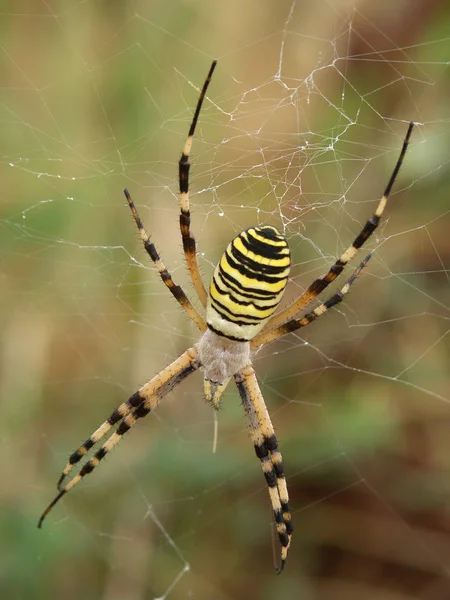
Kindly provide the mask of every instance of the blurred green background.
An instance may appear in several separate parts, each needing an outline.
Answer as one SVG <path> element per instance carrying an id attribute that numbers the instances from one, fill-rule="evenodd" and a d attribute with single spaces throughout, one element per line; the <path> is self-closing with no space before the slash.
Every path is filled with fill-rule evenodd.
<path id="1" fill-rule="evenodd" d="M 128 599 L 166 598 L 354 600 L 441 600 L 450 597 L 449 567 L 450 435 L 448 313 L 450 111 L 449 107 L 450 11 L 443 2 L 344 2 L 161 2 L 89 0 L 85 2 L 4 2 L 0 19 L 1 119 L 1 323 L 0 594 L 2 598 Z M 259 352 L 254 362 L 283 453 L 296 528 L 285 573 L 276 578 L 273 570 L 279 551 L 264 481 L 248 437 L 237 393 L 230 385 L 219 413 L 218 453 L 213 454 L 214 416 L 203 400 L 201 375 L 193 376 L 163 402 L 159 410 L 137 426 L 99 468 L 58 505 L 38 532 L 37 519 L 51 498 L 68 456 L 122 401 L 196 340 L 196 331 L 159 280 L 142 247 L 121 192 L 128 186 L 147 228 L 177 281 L 194 297 L 185 271 L 178 228 L 177 164 L 200 88 L 213 56 L 219 61 L 194 141 L 191 170 L 193 222 L 206 281 L 229 239 L 252 223 L 271 223 L 285 230 L 293 252 L 294 268 L 287 301 L 299 293 L 347 247 L 373 210 L 394 166 L 409 119 L 418 122 L 384 222 L 368 245 L 376 253 L 343 305 L 318 323 Z"/>

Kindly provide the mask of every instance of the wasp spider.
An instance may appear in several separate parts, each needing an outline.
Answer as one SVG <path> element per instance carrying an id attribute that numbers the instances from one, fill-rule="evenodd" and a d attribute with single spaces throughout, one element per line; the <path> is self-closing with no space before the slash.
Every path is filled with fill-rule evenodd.
<path id="1" fill-rule="evenodd" d="M 283 463 L 272 423 L 252 367 L 251 354 L 257 348 L 311 323 L 340 302 L 370 258 L 365 258 L 340 290 L 310 312 L 299 317 L 298 313 L 340 275 L 344 268 L 378 226 L 392 187 L 405 155 L 413 127 L 410 122 L 398 161 L 376 210 L 348 249 L 342 254 L 325 275 L 317 279 L 289 306 L 272 317 L 283 295 L 288 279 L 291 261 L 288 244 L 284 236 L 273 226 L 254 226 L 242 232 L 230 242 L 214 272 L 208 294 L 203 284 L 197 261 L 195 240 L 190 228 L 189 185 L 189 157 L 196 125 L 205 95 L 216 65 L 213 61 L 201 92 L 179 164 L 180 212 L 180 227 L 184 252 L 193 286 L 206 312 L 205 318 L 195 309 L 180 286 L 176 285 L 145 230 L 129 192 L 124 192 L 146 250 L 167 287 L 201 332 L 201 339 L 114 410 L 107 420 L 71 455 L 58 483 L 59 493 L 42 514 L 39 527 L 48 513 L 61 498 L 97 466 L 139 419 L 150 413 L 164 396 L 189 375 L 201 368 L 204 375 L 204 393 L 207 400 L 217 411 L 220 397 L 232 377 L 238 389 L 247 420 L 250 437 L 262 468 L 267 485 L 281 547 L 281 561 L 277 569 L 278 574 L 284 568 L 293 530 Z M 63 483 L 74 465 L 115 426 L 119 426 L 72 479 Z"/>

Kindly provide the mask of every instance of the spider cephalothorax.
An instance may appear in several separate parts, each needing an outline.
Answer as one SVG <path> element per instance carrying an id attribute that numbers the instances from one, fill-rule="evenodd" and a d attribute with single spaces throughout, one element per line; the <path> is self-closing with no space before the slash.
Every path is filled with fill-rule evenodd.
<path id="1" fill-rule="evenodd" d="M 293 530 L 283 463 L 272 424 L 251 363 L 251 351 L 284 335 L 306 326 L 340 302 L 370 258 L 365 258 L 340 290 L 310 312 L 299 317 L 298 313 L 341 274 L 346 265 L 378 226 L 394 182 L 404 157 L 414 124 L 409 125 L 399 158 L 383 195 L 374 213 L 348 248 L 337 260 L 325 275 L 317 279 L 295 300 L 283 310 L 272 316 L 278 306 L 287 283 L 290 269 L 290 251 L 285 237 L 272 226 L 254 226 L 242 232 L 231 241 L 216 267 L 208 294 L 203 284 L 197 263 L 196 244 L 190 230 L 189 185 L 189 156 L 196 125 L 207 88 L 216 65 L 213 61 L 200 95 L 179 165 L 180 199 L 180 227 L 186 261 L 194 288 L 206 312 L 206 319 L 195 309 L 180 286 L 176 285 L 145 230 L 129 193 L 125 189 L 125 194 L 146 250 L 157 269 L 164 283 L 202 333 L 201 339 L 120 405 L 71 456 L 58 482 L 59 493 L 42 514 L 39 527 L 50 510 L 68 491 L 95 468 L 137 421 L 155 409 L 162 398 L 189 375 L 199 368 L 203 368 L 205 396 L 215 409 L 219 409 L 219 399 L 228 382 L 233 377 L 240 395 L 255 452 L 260 461 L 267 485 L 281 547 L 281 562 L 276 572 L 283 570 Z M 71 470 L 116 424 L 117 428 L 71 480 L 64 486 L 64 481 Z"/>

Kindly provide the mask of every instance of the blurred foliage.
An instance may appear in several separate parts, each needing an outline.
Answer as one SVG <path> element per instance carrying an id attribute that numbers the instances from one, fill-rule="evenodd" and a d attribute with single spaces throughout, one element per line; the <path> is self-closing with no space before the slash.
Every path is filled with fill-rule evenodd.
<path id="1" fill-rule="evenodd" d="M 114 3 L 86 1 L 4 3 L 1 22 L 1 204 L 0 223 L 2 328 L 1 389 L 2 425 L 0 543 L 0 596 L 9 599 L 215 598 L 343 600 L 440 600 L 449 597 L 448 565 L 449 443 L 448 366 L 448 259 L 449 135 L 448 78 L 450 10 L 440 3 L 300 2 L 163 3 L 126 0 Z M 127 186 L 176 279 L 192 294 L 184 268 L 177 222 L 177 163 L 200 85 L 213 56 L 220 60 L 195 140 L 192 160 L 193 218 L 206 280 L 228 240 L 247 224 L 267 220 L 286 227 L 296 266 L 288 297 L 300 292 L 351 240 L 372 209 L 395 161 L 408 120 L 419 120 L 385 223 L 371 246 L 378 251 L 343 307 L 303 335 L 291 336 L 257 354 L 255 364 L 284 455 L 296 529 L 285 573 L 275 578 L 272 566 L 279 552 L 263 478 L 247 436 L 236 392 L 230 386 L 219 414 L 219 451 L 212 455 L 213 415 L 202 399 L 201 376 L 195 376 L 165 400 L 156 414 L 140 424 L 98 470 L 53 510 L 41 532 L 35 526 L 70 452 L 128 395 L 195 341 L 195 331 L 149 265 L 120 192 Z M 282 55 L 282 80 L 297 90 L 291 97 L 275 76 Z M 326 151 L 332 134 L 337 142 Z"/>

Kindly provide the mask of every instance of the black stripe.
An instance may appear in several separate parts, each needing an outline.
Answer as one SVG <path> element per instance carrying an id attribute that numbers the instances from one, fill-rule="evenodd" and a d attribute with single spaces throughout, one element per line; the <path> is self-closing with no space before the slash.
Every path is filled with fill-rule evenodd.
<path id="1" fill-rule="evenodd" d="M 160 261 L 160 257 L 157 251 L 155 246 L 150 240 L 146 239 L 144 242 L 144 246 L 152 261 L 155 262 Z"/>
<path id="2" fill-rule="evenodd" d="M 102 447 L 96 452 L 95 456 L 98 460 L 102 460 L 107 453 L 107 451 L 106 449 Z"/>
<path id="3" fill-rule="evenodd" d="M 168 393 L 186 377 L 192 373 L 197 369 L 199 365 L 195 361 L 194 364 L 190 364 L 187 366 L 175 376 L 173 377 L 161 387 L 156 395 L 161 398 Z M 132 414 L 136 415 L 136 411 Z"/>
<path id="4" fill-rule="evenodd" d="M 284 466 L 282 461 L 278 463 L 276 462 L 274 462 L 273 467 L 274 465 L 274 470 L 278 478 L 283 479 L 284 477 Z"/>
<path id="5" fill-rule="evenodd" d="M 239 235 L 236 239 L 239 238 L 246 249 L 258 255 L 268 259 L 278 259 L 287 257 L 291 254 L 282 253 L 283 250 L 288 249 L 287 243 L 283 246 L 275 246 L 263 242 L 252 235 L 252 231 L 249 229 Z M 243 233 L 247 233 L 248 239 L 244 237 Z M 262 233 L 258 230 L 256 230 L 258 234 Z"/>
<path id="6" fill-rule="evenodd" d="M 278 444 L 275 435 L 271 435 L 271 436 L 265 439 L 265 444 L 268 449 L 268 450 L 272 452 L 278 450 Z"/>
<path id="7" fill-rule="evenodd" d="M 259 226 L 257 227 L 253 227 L 248 229 L 253 229 L 259 234 L 267 239 L 277 241 L 283 241 L 287 244 L 285 237 L 274 229 L 273 227 L 267 226 Z"/>
<path id="8" fill-rule="evenodd" d="M 132 426 L 128 425 L 124 420 L 119 426 L 117 429 L 116 433 L 121 436 L 125 434 L 131 427 Z"/>
<path id="9" fill-rule="evenodd" d="M 179 218 L 180 228 L 185 228 L 189 231 L 191 221 L 190 216 L 190 212 L 188 211 L 186 212 L 181 212 Z"/>
<path id="10" fill-rule="evenodd" d="M 366 224 L 361 232 L 357 237 L 353 243 L 353 248 L 359 249 L 373 232 L 378 226 L 381 218 L 375 215 L 369 220 L 368 220 Z"/>
<path id="11" fill-rule="evenodd" d="M 307 290 L 305 294 L 313 294 L 311 295 L 316 296 L 318 295 L 329 285 L 330 281 L 325 278 L 319 278 L 314 281 Z"/>
<path id="12" fill-rule="evenodd" d="M 210 83 L 212 76 L 217 64 L 217 60 L 215 58 L 211 64 L 208 74 L 202 88 L 197 104 L 192 122 L 189 131 L 188 136 L 193 138 L 197 122 L 206 92 Z"/>
<path id="13" fill-rule="evenodd" d="M 141 396 L 139 391 L 137 391 L 128 399 L 127 404 L 131 406 L 131 407 L 135 407 L 139 405 L 139 404 L 145 399 Z"/>
<path id="14" fill-rule="evenodd" d="M 344 268 L 347 263 L 344 262 L 340 259 L 338 259 L 335 264 L 331 267 L 328 273 L 325 277 L 325 278 L 328 282 L 332 281 L 341 274 Z"/>
<path id="15" fill-rule="evenodd" d="M 277 485 L 277 481 L 275 473 L 272 469 L 271 471 L 267 472 L 264 471 L 264 474 L 268 487 L 275 488 Z"/>
<path id="16" fill-rule="evenodd" d="M 136 419 L 144 417 L 150 413 L 151 409 L 143 404 L 142 404 L 134 411 L 133 415 Z"/>
<path id="17" fill-rule="evenodd" d="M 179 187 L 180 193 L 188 193 L 189 189 L 189 172 L 190 168 L 189 157 L 183 153 L 182 153 L 181 157 L 179 161 Z"/>
<path id="18" fill-rule="evenodd" d="M 69 458 L 69 464 L 73 465 L 77 463 L 85 454 L 89 449 L 93 447 L 94 443 L 94 442 L 90 437 L 81 447 L 74 452 L 72 454 Z"/>
<path id="19" fill-rule="evenodd" d="M 400 154 L 393 172 L 384 192 L 383 196 L 387 198 L 389 195 L 392 187 L 398 174 L 408 147 L 411 134 L 414 126 L 414 122 L 410 121 L 407 131 Z"/>
<path id="20" fill-rule="evenodd" d="M 293 531 L 294 531 L 294 527 L 292 522 L 291 519 L 285 519 L 286 530 L 288 534 L 288 535 L 292 535 Z M 282 502 L 281 504 L 283 513 L 288 513 L 290 517 L 290 508 L 288 503 L 286 503 Z"/>
<path id="21" fill-rule="evenodd" d="M 169 288 L 172 294 L 175 298 L 181 305 L 181 306 L 185 306 L 188 305 L 189 301 L 186 296 L 181 286 L 177 285 L 174 284 L 172 279 L 170 275 L 167 281 L 171 281 L 172 285 L 168 285 L 166 284 Z M 165 284 L 167 282 L 162 278 Z"/>
<path id="22" fill-rule="evenodd" d="M 222 268 L 219 264 L 218 272 L 214 275 L 218 275 L 222 282 L 226 288 L 230 288 L 234 291 L 243 296 L 250 298 L 260 297 L 261 301 L 265 298 L 269 299 L 273 296 L 278 295 L 279 291 L 275 294 L 268 290 L 261 290 L 256 288 L 250 287 L 246 287 L 244 290 L 239 282 L 231 275 L 222 269 Z M 217 286 L 217 279 L 218 278 L 214 277 L 214 281 Z"/>
<path id="23" fill-rule="evenodd" d="M 280 543 L 283 547 L 287 547 L 289 544 L 289 537 L 287 533 L 285 532 L 279 532 L 278 534 Z"/>
<path id="24" fill-rule="evenodd" d="M 143 402 L 144 398 L 140 395 L 139 391 L 131 395 L 126 403 L 129 408 L 137 407 Z M 118 409 L 120 408 L 114 410 L 110 417 L 108 418 L 108 422 L 110 425 L 114 425 L 123 418 L 126 414 L 126 412 L 122 412 Z"/>
<path id="25" fill-rule="evenodd" d="M 90 473 L 94 470 L 95 467 L 90 461 L 84 465 L 78 474 L 82 477 Z"/>
<path id="26" fill-rule="evenodd" d="M 254 447 L 256 455 L 259 459 L 267 458 L 268 456 L 268 451 L 264 442 L 261 444 L 255 444 Z"/>
<path id="27" fill-rule="evenodd" d="M 114 425 L 123 418 L 126 413 L 125 412 L 121 412 L 119 409 L 115 409 L 109 418 L 107 422 L 111 425 Z"/>
<path id="28" fill-rule="evenodd" d="M 289 269 L 289 264 L 282 266 L 277 266 L 260 263 L 247 256 L 245 256 L 236 248 L 231 243 L 225 253 L 228 260 L 230 257 L 230 253 L 236 261 L 238 261 L 241 266 L 248 269 L 249 271 L 258 275 L 261 273 L 268 275 L 278 275 L 285 272 L 288 267 Z M 282 278 L 286 277 L 284 274 Z M 259 277 L 252 277 L 257 279 Z"/>
<path id="29" fill-rule="evenodd" d="M 196 253 L 196 242 L 194 238 L 193 238 L 190 233 L 189 235 L 182 235 L 183 247 L 184 251 L 188 254 L 195 255 Z"/>
<path id="30" fill-rule="evenodd" d="M 240 282 L 235 279 L 231 274 L 223 270 L 219 263 L 218 274 L 222 280 L 224 284 L 240 294 L 252 298 L 259 296 L 268 298 L 273 297 L 278 295 L 282 290 L 278 292 L 273 292 L 268 290 L 264 290 L 251 287 L 242 288 Z M 217 286 L 217 280 L 214 276 L 214 280 Z M 286 283 L 288 278 L 286 276 Z"/>
<path id="31" fill-rule="evenodd" d="M 241 337 L 232 336 L 221 331 L 215 328 L 209 323 L 207 323 L 207 327 L 213 332 L 217 335 L 225 338 L 230 340 L 242 342 L 243 341 L 248 341 L 252 338 L 245 337 L 247 336 Z M 243 323 L 241 323 L 241 325 L 246 325 Z"/>
<path id="32" fill-rule="evenodd" d="M 272 307 L 268 307 L 267 310 L 271 310 L 273 308 L 272 312 L 266 316 L 258 316 L 250 315 L 247 313 L 241 313 L 233 311 L 214 298 L 210 297 L 210 302 L 212 307 L 225 319 L 236 324 L 246 325 L 249 324 L 256 324 L 269 318 L 274 312 L 275 308 L 278 304 L 278 301 Z M 255 306 L 256 310 L 266 310 L 265 308 L 261 309 Z M 237 321 L 229 317 L 237 317 Z M 245 303 L 236 302 L 237 304 L 242 305 Z"/>
<path id="33" fill-rule="evenodd" d="M 306 292 L 306 294 L 313 294 L 316 296 L 320 294 L 325 288 L 341 274 L 344 268 L 347 263 L 344 262 L 339 258 L 332 267 L 331 267 L 326 275 L 315 280 L 309 287 Z"/>
<path id="34" fill-rule="evenodd" d="M 211 298 L 211 305 L 221 316 L 223 318 L 228 321 L 238 325 L 248 325 L 257 324 L 261 321 L 266 319 L 268 317 L 260 317 L 250 316 L 246 314 L 238 313 L 233 313 L 217 300 Z M 248 320 L 240 320 L 245 317 Z M 230 318 L 232 317 L 237 317 L 237 319 Z"/>
<path id="35" fill-rule="evenodd" d="M 217 280 L 218 279 L 214 278 L 214 282 L 221 296 L 228 295 L 231 299 L 233 301 L 241 306 L 248 306 L 252 305 L 258 310 L 268 310 L 272 308 L 274 309 L 279 303 L 278 294 L 280 293 L 272 294 L 272 297 L 264 298 L 255 298 L 250 296 L 251 300 L 241 300 L 236 297 L 233 292 L 236 292 L 231 287 L 223 289 L 217 284 Z M 237 294 L 241 295 L 241 291 L 237 291 Z M 267 301 L 273 300 L 274 301 L 271 303 Z M 248 295 L 242 294 L 243 295 L 248 297 Z"/>
<path id="36" fill-rule="evenodd" d="M 274 510 L 274 518 L 276 523 L 280 524 L 284 523 L 284 518 L 282 512 L 279 510 Z"/>
<path id="37" fill-rule="evenodd" d="M 338 292 L 335 294 L 330 298 L 324 302 L 324 306 L 328 309 L 329 309 L 340 303 L 343 299 L 343 295 L 342 292 Z"/>
<path id="38" fill-rule="evenodd" d="M 300 319 L 296 320 L 294 319 L 286 323 L 280 327 L 279 332 L 283 331 L 283 335 L 297 330 L 313 322 L 318 316 L 312 312 L 305 315 Z M 305 319 L 308 323 L 302 323 Z"/>
<path id="39" fill-rule="evenodd" d="M 245 258 L 239 252 L 239 256 L 230 256 L 228 249 L 225 253 L 225 257 L 230 267 L 245 277 L 259 281 L 263 281 L 267 283 L 275 283 L 284 279 L 287 279 L 286 275 L 276 277 L 288 268 L 288 266 L 284 267 L 272 267 L 272 277 L 270 277 L 269 270 L 263 270 L 257 262 Z M 250 264 L 255 268 L 251 269 Z"/>

